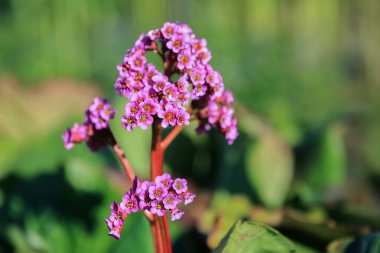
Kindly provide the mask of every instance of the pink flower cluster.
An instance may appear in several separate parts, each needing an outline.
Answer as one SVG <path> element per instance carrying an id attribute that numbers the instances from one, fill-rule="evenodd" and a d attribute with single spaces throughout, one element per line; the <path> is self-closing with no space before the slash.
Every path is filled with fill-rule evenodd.
<path id="1" fill-rule="evenodd" d="M 127 51 L 122 63 L 117 66 L 119 76 L 115 83 L 115 88 L 118 94 L 127 97 L 130 101 L 125 108 L 125 114 L 121 117 L 123 127 L 131 132 L 136 126 L 146 130 L 156 119 L 160 120 L 162 127 L 188 125 L 190 121 L 190 110 L 198 117 L 200 132 L 207 131 L 213 127 L 218 128 L 223 134 L 231 145 L 238 135 L 236 120 L 233 116 L 233 109 L 229 106 L 233 101 L 232 93 L 225 91 L 222 77 L 209 63 L 211 56 L 210 50 L 206 47 L 207 43 L 205 39 L 197 38 L 187 24 L 165 23 L 161 29 L 152 30 L 145 34 L 141 35 L 133 47 Z M 149 50 L 159 54 L 164 62 L 164 73 L 158 71 L 155 65 L 147 62 L 146 54 Z M 177 76 L 175 80 L 171 80 L 173 75 Z"/>
<path id="2" fill-rule="evenodd" d="M 106 222 L 110 231 L 109 235 L 119 239 L 121 230 L 122 230 L 125 218 L 131 213 L 136 213 L 139 209 L 143 211 L 147 210 L 148 211 L 159 216 L 163 216 L 166 212 L 170 213 L 172 221 L 179 220 L 183 215 L 185 213 L 176 206 L 182 202 L 186 205 L 194 201 L 195 194 L 188 192 L 187 180 L 179 178 L 173 179 L 166 173 L 161 176 L 156 177 L 154 182 L 146 181 L 140 182 L 136 176 L 133 187 L 129 191 L 125 193 L 120 204 L 115 200 L 111 205 L 111 213 L 109 218 L 105 219 Z"/>
<path id="3" fill-rule="evenodd" d="M 113 119 L 115 114 L 115 110 L 109 105 L 106 99 L 102 99 L 98 97 L 95 97 L 92 104 L 88 108 L 85 113 L 86 117 L 84 123 L 81 124 L 75 123 L 72 129 L 68 128 L 62 136 L 64 143 L 65 149 L 71 149 L 75 143 L 87 142 L 87 143 L 91 150 L 97 150 L 104 142 L 103 138 L 106 132 L 107 134 L 109 129 L 108 121 Z"/>

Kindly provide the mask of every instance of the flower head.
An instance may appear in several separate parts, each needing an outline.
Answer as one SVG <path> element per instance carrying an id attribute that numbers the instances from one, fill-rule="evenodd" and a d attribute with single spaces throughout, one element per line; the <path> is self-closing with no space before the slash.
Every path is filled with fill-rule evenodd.
<path id="1" fill-rule="evenodd" d="M 160 122 L 162 127 L 189 125 L 190 118 L 198 120 L 197 133 L 207 132 L 212 128 L 217 128 L 226 138 L 228 143 L 232 143 L 238 135 L 236 125 L 230 125 L 234 116 L 229 114 L 226 119 L 223 107 L 227 106 L 231 108 L 233 97 L 231 93 L 225 90 L 223 80 L 219 72 L 215 70 L 209 63 L 212 57 L 211 52 L 207 47 L 207 41 L 196 36 L 188 25 L 168 22 L 159 29 L 155 29 L 141 35 L 131 49 L 127 50 L 122 62 L 116 67 L 120 74 L 115 83 L 117 93 L 129 99 L 126 108 L 126 114 L 121 118 L 123 127 L 131 132 L 137 126 L 145 130 L 155 121 Z M 163 61 L 164 71 L 160 72 L 155 65 L 147 61 L 146 54 L 149 50 L 160 55 Z M 105 121 L 107 113 L 100 118 L 92 117 L 95 125 L 98 129 L 107 126 Z M 207 113 L 209 103 L 214 105 L 211 112 Z M 192 113 L 193 117 L 188 113 Z"/>
<path id="2" fill-rule="evenodd" d="M 123 227 L 125 218 L 126 218 L 128 214 L 123 210 L 121 209 L 119 204 L 115 201 L 111 203 L 110 210 L 111 208 L 111 213 L 108 219 L 104 219 L 107 224 L 109 231 L 110 229 L 109 235 L 115 237 L 116 239 L 120 239 L 120 233 Z"/>
<path id="3" fill-rule="evenodd" d="M 84 123 L 80 124 L 76 123 L 74 125 L 71 129 L 67 129 L 62 136 L 64 143 L 65 149 L 71 149 L 75 143 L 87 142 L 87 144 L 92 151 L 96 151 L 100 148 L 108 144 L 112 144 L 109 140 L 113 138 L 110 138 L 109 126 L 108 122 L 114 118 L 115 113 L 115 109 L 111 107 L 108 103 L 106 99 L 102 99 L 98 97 L 95 97 L 92 104 L 88 108 L 85 113 L 85 118 Z"/>
<path id="4" fill-rule="evenodd" d="M 125 218 L 130 214 L 139 211 L 137 210 L 145 211 L 162 216 L 168 211 L 171 215 L 171 220 L 174 221 L 179 219 L 183 216 L 184 212 L 179 209 L 178 206 L 181 202 L 186 205 L 192 202 L 196 195 L 188 191 L 187 180 L 178 178 L 173 180 L 169 173 L 164 173 L 163 175 L 156 177 L 154 181 L 139 181 L 137 177 L 135 179 L 133 183 L 133 187 L 127 192 L 124 195 L 120 204 L 120 206 L 115 200 L 111 205 L 111 214 L 109 218 L 105 219 L 106 222 L 110 231 L 109 234 L 118 239 L 120 238 L 120 233 L 123 227 Z"/>

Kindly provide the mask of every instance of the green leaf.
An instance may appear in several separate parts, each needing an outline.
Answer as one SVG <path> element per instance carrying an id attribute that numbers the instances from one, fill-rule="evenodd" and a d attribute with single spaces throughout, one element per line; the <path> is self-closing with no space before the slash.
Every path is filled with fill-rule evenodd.
<path id="1" fill-rule="evenodd" d="M 252 144 L 247 151 L 246 160 L 246 167 L 249 181 L 252 187 L 256 192 L 263 203 L 270 208 L 279 208 L 284 202 L 293 177 L 293 162 L 291 150 L 288 144 L 275 134 L 269 131 L 261 133 L 257 142 Z"/>
<path id="2" fill-rule="evenodd" d="M 238 221 L 224 238 L 219 245 L 212 253 L 255 253 L 259 252 L 272 253 L 288 253 L 295 252 L 295 247 L 293 243 L 276 230 L 265 225 L 248 221 Z"/>
<path id="3" fill-rule="evenodd" d="M 344 182 L 345 178 L 345 164 L 346 159 L 344 139 L 343 135 L 344 131 L 342 124 L 333 124 L 327 128 L 322 138 L 322 142 L 320 146 L 317 154 L 317 158 L 314 163 L 311 167 L 311 171 L 309 175 L 309 179 L 312 184 L 316 186 L 321 188 L 339 186 Z"/>
<path id="4" fill-rule="evenodd" d="M 230 195 L 227 191 L 218 190 L 214 196 L 212 202 L 210 206 L 203 214 L 201 218 L 200 227 L 202 231 L 206 231 L 209 235 L 207 239 L 207 243 L 210 248 L 214 248 L 218 245 L 225 235 L 237 220 L 250 216 L 252 208 L 252 206 L 249 200 L 246 196 L 242 195 Z M 231 208 L 231 206 L 240 207 L 238 208 Z M 216 220 L 218 220 L 218 225 L 216 225 Z"/>
<path id="5" fill-rule="evenodd" d="M 297 191 L 303 202 L 309 205 L 313 205 L 336 198 L 346 178 L 346 147 L 344 143 L 344 126 L 340 123 L 335 123 L 327 126 L 320 134 L 320 142 L 314 145 L 316 149 L 312 151 L 307 158 L 305 181 L 299 184 Z"/>
<path id="6" fill-rule="evenodd" d="M 346 237 L 344 238 L 340 238 L 333 241 L 329 243 L 329 244 L 327 247 L 327 252 L 330 253 L 344 253 L 344 252 L 347 247 L 353 240 L 351 237 Z"/>

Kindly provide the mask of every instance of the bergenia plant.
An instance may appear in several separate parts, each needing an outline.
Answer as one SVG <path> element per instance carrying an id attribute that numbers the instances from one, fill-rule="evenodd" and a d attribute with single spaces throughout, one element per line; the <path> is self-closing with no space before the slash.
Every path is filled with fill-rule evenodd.
<path id="1" fill-rule="evenodd" d="M 178 207 L 182 202 L 185 206 L 194 200 L 195 195 L 189 191 L 186 179 L 174 178 L 167 173 L 163 173 L 163 163 L 165 150 L 186 125 L 193 121 L 197 122 L 197 133 L 205 133 L 215 128 L 224 135 L 228 143 L 232 144 L 238 135 L 237 122 L 231 105 L 234 101 L 232 93 L 226 90 L 221 75 L 208 63 L 212 58 L 205 39 L 197 38 L 188 25 L 176 23 L 165 23 L 161 29 L 152 30 L 140 36 L 133 47 L 127 51 L 121 64 L 117 66 L 119 74 L 114 86 L 118 94 L 126 98 L 125 112 L 121 117 L 121 125 L 128 131 L 133 131 L 137 126 L 146 131 L 150 126 L 152 130 L 151 157 L 150 167 L 151 181 L 140 181 L 135 175 L 132 167 L 114 137 L 108 123 L 115 116 L 115 109 L 104 99 L 96 98 L 86 111 L 84 124 L 75 124 L 63 134 L 64 145 L 68 149 L 72 148 L 76 143 L 86 142 L 91 151 L 95 151 L 105 146 L 111 146 L 119 159 L 129 179 L 134 185 L 125 193 L 120 202 L 115 201 L 110 205 L 111 215 L 105 220 L 109 230 L 109 235 L 119 239 L 124 223 L 129 215 L 138 211 L 142 211 L 150 222 L 156 253 L 172 252 L 168 228 L 167 213 L 173 221 L 180 219 L 185 213 Z M 163 62 L 163 73 L 154 64 L 148 63 L 146 55 L 149 51 L 159 55 Z M 168 135 L 163 139 L 162 134 L 163 128 L 172 128 Z"/>

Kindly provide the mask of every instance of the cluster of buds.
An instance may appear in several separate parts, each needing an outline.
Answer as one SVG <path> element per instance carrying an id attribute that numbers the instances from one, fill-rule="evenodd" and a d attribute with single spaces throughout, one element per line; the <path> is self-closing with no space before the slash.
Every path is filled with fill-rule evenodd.
<path id="1" fill-rule="evenodd" d="M 71 149 L 74 145 L 76 143 L 86 142 L 90 149 L 94 151 L 98 150 L 100 147 L 110 143 L 110 133 L 108 124 L 109 120 L 113 119 L 115 114 L 115 109 L 110 106 L 106 99 L 102 99 L 98 97 L 95 97 L 92 104 L 88 108 L 85 113 L 85 121 L 81 124 L 75 123 L 73 127 L 66 130 L 62 137 L 66 149 Z"/>
<path id="2" fill-rule="evenodd" d="M 156 177 L 154 182 L 148 181 L 140 182 L 136 176 L 133 186 L 129 191 L 125 193 L 120 204 L 116 200 L 110 205 L 111 213 L 108 219 L 105 219 L 106 222 L 110 231 L 108 234 L 118 239 L 120 238 L 120 233 L 123 227 L 124 221 L 129 214 L 137 212 L 138 210 L 147 211 L 162 217 L 166 212 L 170 213 L 172 221 L 178 220 L 183 216 L 184 212 L 178 209 L 177 205 L 183 202 L 186 205 L 194 201 L 195 194 L 188 192 L 187 180 L 179 178 L 173 179 L 166 173 L 161 176 Z"/>
<path id="3" fill-rule="evenodd" d="M 206 47 L 207 43 L 205 39 L 197 38 L 187 24 L 165 23 L 161 29 L 152 30 L 140 36 L 133 48 L 129 49 L 124 57 L 122 64 L 118 65 L 119 76 L 114 84 L 117 93 L 130 99 L 125 108 L 125 114 L 121 117 L 123 127 L 130 131 L 137 127 L 147 129 L 153 123 L 154 119 L 159 119 L 163 127 L 188 125 L 190 121 L 190 110 L 194 113 L 199 122 L 198 132 L 205 132 L 214 127 L 224 134 L 229 144 L 231 145 L 238 135 L 236 120 L 233 116 L 234 110 L 229 106 L 233 101 L 232 93 L 225 91 L 222 77 L 209 63 L 211 56 L 210 50 Z M 149 50 L 160 55 L 164 63 L 165 73 L 158 71 L 155 65 L 147 62 L 146 54 Z M 173 74 L 177 75 L 176 81 L 171 79 Z"/>

